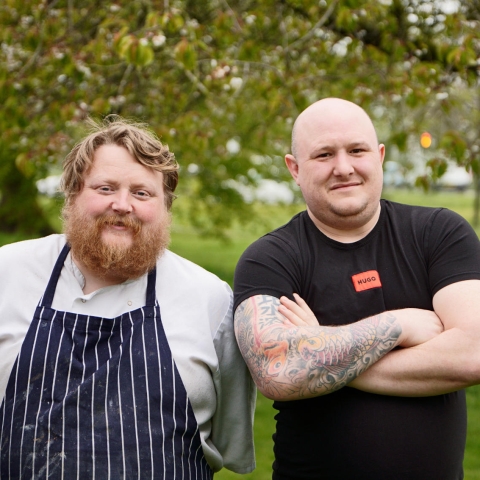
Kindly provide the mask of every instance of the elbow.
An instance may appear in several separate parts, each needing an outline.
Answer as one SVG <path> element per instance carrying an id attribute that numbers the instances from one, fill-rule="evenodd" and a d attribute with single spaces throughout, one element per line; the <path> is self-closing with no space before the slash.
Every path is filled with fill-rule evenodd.
<path id="1" fill-rule="evenodd" d="M 291 387 L 290 389 L 287 385 L 280 383 L 275 377 L 263 378 L 261 379 L 253 377 L 258 390 L 262 395 L 269 399 L 273 401 L 286 401 L 295 399 L 295 393 Z"/>
<path id="2" fill-rule="evenodd" d="M 275 401 L 285 401 L 286 399 L 280 394 L 267 388 L 262 388 L 257 385 L 257 388 L 260 393 L 265 397 L 270 400 Z"/>
<path id="3" fill-rule="evenodd" d="M 324 395 L 330 393 L 336 389 L 321 388 L 314 390 L 309 389 L 307 386 L 301 386 L 287 382 L 283 382 L 277 377 L 272 377 L 259 379 L 254 377 L 254 380 L 258 390 L 262 395 L 271 400 L 284 402 L 305 399 Z"/>
<path id="4" fill-rule="evenodd" d="M 303 398 L 299 394 L 298 388 L 295 388 L 290 384 L 286 382 L 282 382 L 278 376 L 266 375 L 259 376 L 255 375 L 251 372 L 254 381 L 259 392 L 265 397 L 273 401 L 288 401 Z"/>
<path id="5" fill-rule="evenodd" d="M 468 359 L 465 363 L 463 371 L 463 380 L 466 386 L 471 386 L 475 385 L 480 384 L 480 347 L 477 352 Z"/>
<path id="6" fill-rule="evenodd" d="M 270 400 L 275 401 L 283 402 L 297 400 L 302 398 L 302 397 L 294 395 L 290 395 L 280 392 L 272 391 L 269 389 L 262 389 L 258 388 L 258 389 L 263 396 Z"/>
<path id="7" fill-rule="evenodd" d="M 447 363 L 446 370 L 451 372 L 449 379 L 451 383 L 459 389 L 468 387 L 480 384 L 480 344 L 472 348 L 466 348 L 457 356 L 456 360 L 452 366 L 450 369 Z"/>

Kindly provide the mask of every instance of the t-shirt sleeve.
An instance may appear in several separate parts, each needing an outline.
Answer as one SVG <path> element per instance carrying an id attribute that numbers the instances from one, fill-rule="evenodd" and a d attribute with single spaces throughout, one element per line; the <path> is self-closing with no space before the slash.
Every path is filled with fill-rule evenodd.
<path id="1" fill-rule="evenodd" d="M 241 257 L 236 267 L 234 281 L 234 311 L 246 299 L 255 295 L 270 295 L 278 298 L 284 295 L 293 298 L 293 293 L 300 291 L 301 282 L 300 263 L 300 257 L 297 246 L 292 242 L 278 237 L 273 234 L 268 234 L 255 242 L 247 248 Z"/>
<path id="2" fill-rule="evenodd" d="M 426 231 L 425 239 L 430 285 L 432 296 L 445 286 L 461 281 L 475 279 L 480 279 L 480 243 L 474 230 L 463 217 L 447 209 L 440 209 L 435 215 Z"/>

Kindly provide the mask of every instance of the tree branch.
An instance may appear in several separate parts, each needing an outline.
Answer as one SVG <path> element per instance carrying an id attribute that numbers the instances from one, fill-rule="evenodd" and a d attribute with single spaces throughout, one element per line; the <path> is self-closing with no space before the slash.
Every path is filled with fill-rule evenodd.
<path id="1" fill-rule="evenodd" d="M 329 18 L 330 17 L 339 1 L 340 0 L 333 0 L 332 2 L 318 22 L 317 22 L 309 32 L 302 37 L 298 39 L 287 47 L 286 50 L 288 52 L 305 42 L 312 38 L 315 34 L 315 32 L 318 28 L 322 27 Z"/>

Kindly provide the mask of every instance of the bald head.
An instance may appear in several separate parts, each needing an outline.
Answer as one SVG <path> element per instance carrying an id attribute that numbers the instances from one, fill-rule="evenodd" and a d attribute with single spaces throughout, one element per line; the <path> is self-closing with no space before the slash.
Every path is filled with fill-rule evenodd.
<path id="1" fill-rule="evenodd" d="M 337 98 L 325 98 L 314 103 L 305 109 L 297 118 L 293 126 L 291 148 L 292 154 L 296 159 L 300 153 L 302 140 L 304 137 L 300 132 L 306 133 L 308 139 L 310 136 L 309 131 L 318 130 L 322 125 L 329 124 L 331 120 L 342 120 L 346 127 L 350 125 L 353 130 L 360 121 L 364 128 L 367 128 L 374 137 L 376 144 L 379 144 L 373 124 L 367 113 L 361 107 L 354 103 L 349 101 Z"/>
<path id="2" fill-rule="evenodd" d="M 352 241 L 356 241 L 373 228 L 378 218 L 380 210 L 380 200 L 383 182 L 382 166 L 385 153 L 385 146 L 379 144 L 373 123 L 365 111 L 354 103 L 336 98 L 326 98 L 311 105 L 300 114 L 294 124 L 292 139 L 292 153 L 285 156 L 286 165 L 295 181 L 301 190 L 310 216 L 318 228 L 332 238 L 339 239 L 347 237 Z"/>

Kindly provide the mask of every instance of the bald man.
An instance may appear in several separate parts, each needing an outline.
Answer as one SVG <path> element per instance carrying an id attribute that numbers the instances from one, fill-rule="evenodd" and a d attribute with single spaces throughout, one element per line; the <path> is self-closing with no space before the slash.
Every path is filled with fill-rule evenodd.
<path id="1" fill-rule="evenodd" d="M 314 103 L 298 116 L 292 134 L 292 154 L 285 155 L 286 166 L 303 193 L 307 208 L 286 224 L 252 244 L 241 257 L 235 275 L 235 329 L 238 343 L 258 389 L 275 403 L 276 417 L 274 480 L 329 479 L 369 479 L 450 480 L 463 478 L 462 466 L 466 435 L 466 410 L 464 388 L 480 382 L 480 248 L 476 234 L 464 219 L 449 210 L 402 205 L 381 199 L 385 145 L 379 144 L 371 119 L 361 107 L 342 99 L 328 98 Z"/>

